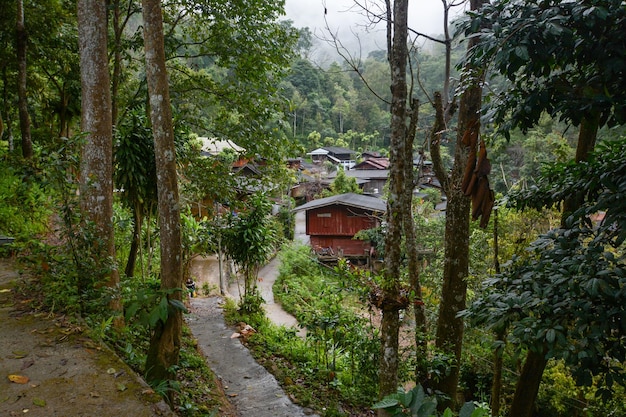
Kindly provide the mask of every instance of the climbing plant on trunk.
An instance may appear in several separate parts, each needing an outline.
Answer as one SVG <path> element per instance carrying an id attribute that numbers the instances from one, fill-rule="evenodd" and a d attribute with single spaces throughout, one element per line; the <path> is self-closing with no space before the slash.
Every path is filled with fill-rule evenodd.
<path id="1" fill-rule="evenodd" d="M 439 149 L 447 128 L 442 97 L 439 93 L 435 95 L 435 103 L 436 119 L 432 129 L 431 142 L 431 155 L 433 159 L 433 167 L 447 198 L 444 250 L 445 254 L 442 292 L 436 331 L 436 347 L 448 357 L 448 372 L 439 380 L 434 382 L 436 388 L 446 394 L 449 400 L 442 402 L 442 406 L 450 405 L 455 401 L 458 383 L 464 330 L 463 320 L 456 315 L 466 308 L 467 281 L 469 260 L 469 238 L 470 200 L 464 191 L 462 186 L 465 170 L 471 155 L 475 150 L 480 127 L 480 113 L 482 101 L 481 73 L 469 62 L 463 69 L 462 82 L 465 88 L 460 96 L 456 143 L 454 149 L 454 165 L 449 173 L 444 170 Z M 479 10 L 485 2 L 484 0 L 470 0 L 471 11 Z M 471 50 L 478 38 L 468 40 L 467 51 Z M 463 140 L 470 137 L 474 140 Z"/>

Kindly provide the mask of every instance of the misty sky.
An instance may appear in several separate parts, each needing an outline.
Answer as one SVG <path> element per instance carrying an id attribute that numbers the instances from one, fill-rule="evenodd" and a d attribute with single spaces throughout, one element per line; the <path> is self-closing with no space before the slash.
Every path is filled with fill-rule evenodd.
<path id="1" fill-rule="evenodd" d="M 372 34 L 367 34 L 364 26 L 367 20 L 360 8 L 355 7 L 353 0 L 286 0 L 285 4 L 286 18 L 293 21 L 295 28 L 309 27 L 313 34 L 319 37 L 328 37 L 324 19 L 324 7 L 327 9 L 326 19 L 331 30 L 337 33 L 339 38 L 350 48 L 357 48 L 358 44 L 355 37 L 351 32 L 358 32 L 361 39 L 363 49 L 367 51 L 374 49 L 385 49 L 384 25 L 377 26 Z M 411 0 L 409 8 L 409 26 L 413 29 L 427 34 L 434 35 L 442 33 L 443 12 L 441 0 Z M 370 0 L 360 0 L 361 3 L 367 2 L 372 4 L 377 2 Z M 461 12 L 459 7 L 456 13 Z"/>

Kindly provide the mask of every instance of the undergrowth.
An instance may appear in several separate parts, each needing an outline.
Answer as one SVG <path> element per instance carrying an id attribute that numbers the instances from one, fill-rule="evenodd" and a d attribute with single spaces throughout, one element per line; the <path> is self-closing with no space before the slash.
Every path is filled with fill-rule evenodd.
<path id="1" fill-rule="evenodd" d="M 356 297 L 342 281 L 341 275 L 316 263 L 310 256 L 309 248 L 295 246 L 283 248 L 281 255 L 282 262 L 279 277 L 274 286 L 274 294 L 287 310 L 296 317 L 301 325 L 306 328 L 306 339 L 298 336 L 295 330 L 274 325 L 261 315 L 246 315 L 231 302 L 226 304 L 225 312 L 228 323 L 246 322 L 258 331 L 244 341 L 258 361 L 274 374 L 289 394 L 301 405 L 312 408 L 322 416 L 368 415 L 368 410 L 377 394 L 379 344 L 377 332 L 364 314 L 357 308 Z"/>

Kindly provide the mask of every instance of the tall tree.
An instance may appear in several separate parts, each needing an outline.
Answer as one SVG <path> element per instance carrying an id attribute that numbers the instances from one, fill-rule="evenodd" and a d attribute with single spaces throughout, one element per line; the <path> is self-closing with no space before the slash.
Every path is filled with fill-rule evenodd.
<path id="1" fill-rule="evenodd" d="M 24 158 L 32 158 L 33 154 L 33 150 L 30 126 L 30 119 L 28 111 L 27 94 L 27 34 L 25 25 L 24 8 L 23 0 L 17 0 L 16 36 L 17 40 L 16 44 L 18 67 L 18 103 L 20 127 L 22 138 L 22 154 Z"/>
<path id="2" fill-rule="evenodd" d="M 143 0 L 144 36 L 147 82 L 148 86 L 150 110 L 155 149 L 160 236 L 161 262 L 160 266 L 161 288 L 166 291 L 169 302 L 167 319 L 158 321 L 153 331 L 146 361 L 145 375 L 149 382 L 169 380 L 173 379 L 172 366 L 178 364 L 182 334 L 182 311 L 175 307 L 182 298 L 181 290 L 183 285 L 181 226 L 173 123 L 165 58 L 162 11 L 159 0 Z"/>
<path id="3" fill-rule="evenodd" d="M 444 249 L 445 253 L 442 293 L 437 323 L 436 340 L 436 347 L 449 356 L 450 364 L 448 371 L 440 380 L 435 383 L 436 388 L 446 394 L 448 400 L 441 403 L 445 406 L 455 402 L 459 375 L 464 328 L 463 319 L 458 317 L 458 313 L 466 308 L 467 281 L 469 260 L 469 239 L 470 199 L 466 196 L 462 186 L 465 170 L 471 155 L 475 155 L 480 126 L 480 114 L 482 99 L 482 72 L 469 63 L 464 69 L 463 81 L 466 87 L 460 98 L 456 143 L 454 150 L 454 164 L 449 175 L 444 169 L 439 150 L 441 143 L 447 129 L 444 105 L 440 95 L 436 96 L 436 119 L 432 129 L 431 144 L 431 152 L 433 160 L 433 167 L 447 197 L 446 219 Z M 486 0 L 470 0 L 470 9 L 474 11 L 479 10 Z M 478 40 L 477 36 L 468 41 L 467 50 L 471 50 Z"/>
<path id="4" fill-rule="evenodd" d="M 389 183 L 389 195 L 387 201 L 387 228 L 385 238 L 385 255 L 382 311 L 381 334 L 381 360 L 379 376 L 379 394 L 381 398 L 396 391 L 398 384 L 398 372 L 399 358 L 398 354 L 400 321 L 399 312 L 407 306 L 401 300 L 400 268 L 401 262 L 401 245 L 403 233 L 403 200 L 405 184 L 404 169 L 406 161 L 404 157 L 407 129 L 407 91 L 406 72 L 408 53 L 407 41 L 408 31 L 408 0 L 393 1 L 393 12 L 387 0 L 388 29 L 387 33 L 392 94 L 391 111 L 391 123 Z"/>
<path id="5" fill-rule="evenodd" d="M 95 254 L 108 262 L 99 262 L 104 279 L 108 276 L 107 286 L 115 288 L 119 282 L 119 275 L 115 266 L 115 250 L 113 222 L 112 140 L 111 105 L 107 49 L 106 0 L 79 0 L 77 12 L 79 33 L 80 66 L 82 93 L 82 110 L 81 129 L 86 135 L 86 141 L 81 150 L 80 184 L 81 210 L 96 228 L 98 243 L 94 242 Z M 115 298 L 111 305 L 115 310 L 120 308 L 119 303 Z"/>

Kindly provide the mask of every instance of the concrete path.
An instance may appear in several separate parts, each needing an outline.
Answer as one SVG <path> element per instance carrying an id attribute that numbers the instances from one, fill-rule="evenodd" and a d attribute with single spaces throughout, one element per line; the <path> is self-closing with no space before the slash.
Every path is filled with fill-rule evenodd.
<path id="1" fill-rule="evenodd" d="M 297 319 L 283 309 L 281 305 L 275 302 L 273 292 L 273 285 L 278 276 L 278 268 L 280 264 L 280 260 L 276 257 L 259 270 L 257 286 L 259 291 L 265 302 L 263 305 L 266 315 L 271 322 L 277 325 L 281 325 L 287 328 L 294 328 L 300 337 L 305 337 L 306 333 L 306 329 L 299 328 Z M 240 300 L 240 285 L 235 282 L 229 286 L 228 291 L 229 295 L 237 301 Z"/>
<path id="2" fill-rule="evenodd" d="M 225 325 L 221 305 L 222 297 L 211 297 L 209 298 L 192 298 L 191 303 L 191 313 L 186 319 L 189 326 L 207 360 L 207 364 L 218 376 L 222 382 L 227 395 L 241 417 L 292 417 L 315 416 L 312 410 L 299 407 L 291 402 L 272 374 L 256 362 L 250 353 L 237 338 L 230 338 L 236 330 Z"/>
<path id="3" fill-rule="evenodd" d="M 191 314 L 186 317 L 186 321 L 206 358 L 208 366 L 216 373 L 221 380 L 227 395 L 241 417 L 288 417 L 317 416 L 311 409 L 299 407 L 291 402 L 272 374 L 256 362 L 248 350 L 243 346 L 238 338 L 230 338 L 236 330 L 227 326 L 224 321 L 221 305 L 222 298 L 216 297 L 191 299 Z M 267 316 L 273 323 L 297 330 L 297 334 L 303 338 L 306 334 L 306 329 L 299 329 L 296 318 L 283 310 L 281 306 L 274 301 L 273 284 L 278 276 L 279 258 L 274 258 L 259 271 L 257 284 L 261 295 L 265 301 L 264 308 Z M 303 213 L 297 213 L 296 237 L 305 243 L 308 237 L 305 232 Z M 236 300 L 240 300 L 239 285 L 235 282 L 228 287 L 228 295 Z"/>

